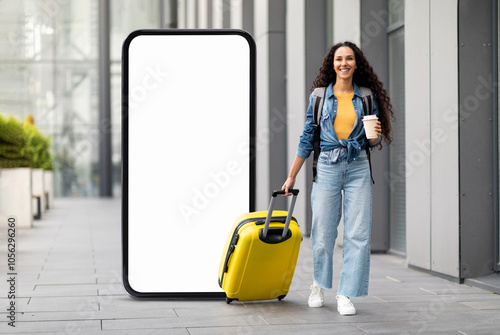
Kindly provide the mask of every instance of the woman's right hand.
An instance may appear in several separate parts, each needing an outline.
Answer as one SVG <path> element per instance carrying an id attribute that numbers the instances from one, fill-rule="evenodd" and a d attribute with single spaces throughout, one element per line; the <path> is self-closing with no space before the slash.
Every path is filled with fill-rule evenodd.
<path id="1" fill-rule="evenodd" d="M 295 184 L 296 178 L 296 177 L 306 159 L 301 157 L 297 156 L 296 156 L 293 163 L 287 178 L 281 189 L 286 191 L 285 192 L 284 196 L 289 196 L 293 194 L 288 191 L 293 188 Z"/>
<path id="2" fill-rule="evenodd" d="M 288 177 L 284 184 L 283 183 L 282 190 L 285 190 L 285 192 L 284 196 L 290 196 L 293 194 L 289 192 L 289 189 L 293 189 L 293 188 L 295 184 L 296 179 L 294 178 Z"/>

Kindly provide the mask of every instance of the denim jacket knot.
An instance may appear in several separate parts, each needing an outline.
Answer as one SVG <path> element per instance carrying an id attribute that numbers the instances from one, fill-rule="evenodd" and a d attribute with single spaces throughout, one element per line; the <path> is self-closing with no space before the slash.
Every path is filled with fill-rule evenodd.
<path id="1" fill-rule="evenodd" d="M 352 139 L 340 139 L 339 142 L 339 146 L 329 151 L 324 151 L 320 153 L 319 161 L 329 164 L 335 164 L 345 160 L 349 163 L 358 158 L 360 154 L 361 150 L 361 146 L 356 140 Z"/>
<path id="2" fill-rule="evenodd" d="M 348 138 L 339 140 L 333 126 L 337 113 L 337 99 L 333 92 L 333 86 L 331 82 L 326 89 L 324 103 L 320 120 L 321 131 L 320 136 L 320 160 L 323 155 L 323 161 L 329 161 L 331 165 L 332 163 L 346 159 L 350 162 L 358 157 L 360 153 L 366 147 L 366 137 L 362 120 L 364 114 L 361 95 L 359 87 L 354 82 L 354 94 L 352 100 L 356 115 L 356 120 L 351 133 Z M 313 94 L 311 94 L 309 104 L 306 115 L 306 122 L 300 140 L 297 151 L 297 156 L 304 158 L 308 158 L 314 149 L 314 125 L 313 108 L 312 104 L 313 100 Z M 373 114 L 378 115 L 378 110 L 375 99 L 373 101 Z M 327 160 L 325 154 L 329 157 Z"/>

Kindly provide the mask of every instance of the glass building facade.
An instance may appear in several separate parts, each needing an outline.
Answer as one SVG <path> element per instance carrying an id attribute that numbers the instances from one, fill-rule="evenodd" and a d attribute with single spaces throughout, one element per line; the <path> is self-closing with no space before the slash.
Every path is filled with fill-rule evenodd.
<path id="1" fill-rule="evenodd" d="M 36 124 L 42 133 L 51 136 L 54 161 L 55 196 L 98 196 L 100 180 L 99 165 L 99 149 L 103 129 L 108 126 L 99 121 L 99 37 L 104 28 L 99 25 L 99 0 L 8 0 L 0 2 L 1 21 L 0 30 L 0 113 L 14 116 L 22 120 L 29 114 L 33 115 Z M 113 194 L 119 196 L 120 189 L 121 63 L 121 45 L 126 36 L 137 28 L 160 28 L 160 8 L 159 1 L 128 0 L 124 1 L 112 0 L 110 4 L 109 23 L 111 70 L 110 87 L 111 94 L 112 174 Z"/>

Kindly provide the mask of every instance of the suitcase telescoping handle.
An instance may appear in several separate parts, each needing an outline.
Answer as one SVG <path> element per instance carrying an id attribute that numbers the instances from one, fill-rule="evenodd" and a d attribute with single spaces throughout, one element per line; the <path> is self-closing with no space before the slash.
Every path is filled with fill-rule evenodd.
<path id="1" fill-rule="evenodd" d="M 266 239 L 274 207 L 274 205 L 277 195 L 283 195 L 286 193 L 285 190 L 276 190 L 273 191 L 266 219 L 265 224 L 263 231 L 263 237 Z M 293 197 L 290 206 L 283 231 L 282 235 L 283 239 L 287 234 L 293 211 L 299 190 L 297 189 L 289 189 L 289 193 L 292 193 Z"/>

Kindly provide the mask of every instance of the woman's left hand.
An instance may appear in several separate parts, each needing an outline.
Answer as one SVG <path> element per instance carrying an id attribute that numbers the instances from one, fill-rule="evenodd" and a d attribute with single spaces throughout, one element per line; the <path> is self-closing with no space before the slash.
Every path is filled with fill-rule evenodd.
<path id="1" fill-rule="evenodd" d="M 382 131 L 381 122 L 379 121 L 378 120 L 375 126 L 375 130 L 377 134 L 377 138 L 373 139 L 370 139 L 371 146 L 372 145 L 377 145 L 380 141 L 380 137 L 382 133 Z"/>

